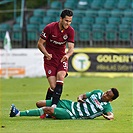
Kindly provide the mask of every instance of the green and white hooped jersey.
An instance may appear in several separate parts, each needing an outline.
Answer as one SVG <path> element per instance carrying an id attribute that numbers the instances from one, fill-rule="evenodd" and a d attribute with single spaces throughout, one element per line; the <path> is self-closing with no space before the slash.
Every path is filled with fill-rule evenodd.
<path id="1" fill-rule="evenodd" d="M 67 112 L 71 115 L 72 119 L 76 119 L 80 118 L 81 119 L 92 119 L 96 117 L 103 115 L 101 114 L 106 114 L 108 112 L 112 112 L 112 108 L 109 102 L 103 102 L 101 101 L 101 97 L 103 94 L 104 93 L 100 90 L 94 90 L 94 91 L 86 93 L 87 99 L 85 99 L 85 103 L 74 102 L 66 101 L 65 107 L 67 108 Z M 65 100 L 64 101 L 65 103 Z"/>

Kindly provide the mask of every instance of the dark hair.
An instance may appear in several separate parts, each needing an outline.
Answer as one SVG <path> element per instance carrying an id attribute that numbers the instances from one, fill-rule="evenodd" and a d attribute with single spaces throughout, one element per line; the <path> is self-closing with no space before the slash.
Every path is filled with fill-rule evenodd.
<path id="1" fill-rule="evenodd" d="M 64 9 L 61 13 L 60 17 L 65 18 L 67 16 L 71 17 L 72 15 L 73 17 L 73 12 L 69 9 Z"/>
<path id="2" fill-rule="evenodd" d="M 118 96 L 119 98 L 119 93 L 117 89 L 115 88 L 111 88 L 112 93 L 113 91 L 114 97 L 113 95 L 112 100 L 115 100 Z"/>

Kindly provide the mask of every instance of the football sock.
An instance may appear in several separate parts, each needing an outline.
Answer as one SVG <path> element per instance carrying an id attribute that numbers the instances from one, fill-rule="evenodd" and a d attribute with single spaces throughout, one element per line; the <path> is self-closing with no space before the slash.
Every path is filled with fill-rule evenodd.
<path id="1" fill-rule="evenodd" d="M 20 116 L 40 116 L 44 114 L 44 112 L 42 108 L 39 108 L 37 109 L 28 110 L 24 111 L 20 111 Z"/>
<path id="2" fill-rule="evenodd" d="M 46 100 L 50 100 L 52 98 L 54 90 L 50 88 L 48 88 L 46 96 Z"/>
<path id="3" fill-rule="evenodd" d="M 52 102 L 52 105 L 57 105 L 58 102 L 61 96 L 63 87 L 63 81 L 56 81 L 56 86 L 54 90 Z"/>

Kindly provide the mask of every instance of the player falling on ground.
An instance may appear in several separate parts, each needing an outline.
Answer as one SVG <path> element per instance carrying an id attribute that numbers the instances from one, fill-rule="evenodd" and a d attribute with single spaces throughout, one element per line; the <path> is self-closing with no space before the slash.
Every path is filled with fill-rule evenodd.
<path id="1" fill-rule="evenodd" d="M 51 107 L 52 103 L 52 100 L 42 100 L 37 102 L 36 104 L 38 108 L 36 109 L 28 110 L 24 111 L 20 111 L 13 105 L 11 106 L 10 117 L 21 116 L 40 116 L 44 114 L 48 114 L 57 119 L 93 119 L 97 117 L 102 115 L 105 119 L 111 120 L 115 118 L 114 117 L 112 110 L 112 107 L 110 103 L 112 101 L 116 99 L 119 95 L 119 93 L 117 89 L 116 88 L 112 88 L 110 89 L 104 93 L 102 90 L 95 90 L 91 92 L 88 92 L 84 94 L 79 95 L 77 99 L 78 102 L 74 102 L 69 100 L 59 100 L 59 101 L 56 107 Z"/>

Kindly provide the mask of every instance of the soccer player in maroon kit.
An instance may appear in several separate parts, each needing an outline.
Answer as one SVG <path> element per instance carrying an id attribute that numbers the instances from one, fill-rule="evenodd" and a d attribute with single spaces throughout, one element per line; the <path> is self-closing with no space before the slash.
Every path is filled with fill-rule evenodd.
<path id="1" fill-rule="evenodd" d="M 74 30 L 70 25 L 72 21 L 73 13 L 72 11 L 68 9 L 64 9 L 61 13 L 59 22 L 53 22 L 47 25 L 43 30 L 41 34 L 37 45 L 39 49 L 44 55 L 44 67 L 48 81 L 50 86 L 47 91 L 46 97 L 46 101 L 47 100 L 52 98 L 52 107 L 56 107 L 57 104 L 61 96 L 62 92 L 64 79 L 67 74 L 68 68 L 68 61 L 69 57 L 73 54 L 74 48 Z M 68 46 L 68 50 L 66 53 L 66 43 Z"/>

